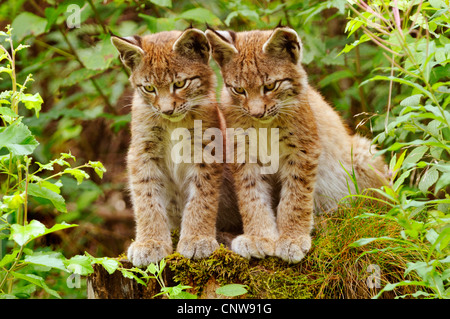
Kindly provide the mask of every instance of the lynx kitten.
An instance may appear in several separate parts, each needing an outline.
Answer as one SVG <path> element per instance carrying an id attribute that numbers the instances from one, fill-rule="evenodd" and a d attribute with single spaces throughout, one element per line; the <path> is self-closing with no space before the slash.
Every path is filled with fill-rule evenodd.
<path id="1" fill-rule="evenodd" d="M 311 246 L 311 231 L 313 224 L 313 211 L 328 210 L 336 206 L 337 201 L 348 194 L 347 175 L 342 166 L 351 171 L 353 164 L 360 189 L 381 186 L 377 172 L 385 170 L 382 157 L 372 158 L 370 141 L 357 135 L 351 136 L 339 116 L 307 82 L 307 75 L 301 65 L 302 45 L 296 31 L 286 27 L 278 27 L 271 31 L 260 31 L 240 32 L 206 30 L 206 35 L 212 47 L 213 57 L 220 67 L 224 82 L 221 103 L 228 126 L 245 128 L 279 128 L 279 170 L 274 174 L 261 174 L 261 163 L 235 163 L 231 165 L 244 232 L 233 240 L 231 249 L 245 257 L 262 257 L 272 254 L 292 263 L 299 262 Z"/>
<path id="2" fill-rule="evenodd" d="M 215 162 L 209 163 L 201 162 L 179 163 L 173 160 L 172 150 L 176 141 L 172 140 L 172 132 L 179 127 L 194 130 L 194 120 L 201 120 L 203 130 L 220 127 L 219 111 L 215 101 L 215 91 L 216 79 L 213 71 L 209 66 L 210 46 L 203 32 L 192 27 L 183 32 L 179 31 L 163 32 L 142 37 L 136 36 L 128 38 L 112 37 L 112 42 L 119 51 L 121 60 L 131 71 L 130 81 L 135 90 L 132 104 L 131 143 L 128 154 L 129 185 L 131 192 L 136 222 L 136 238 L 128 250 L 128 257 L 135 266 L 144 266 L 160 260 L 172 252 L 171 229 L 181 224 L 180 236 L 177 251 L 189 258 L 200 258 L 209 256 L 218 246 L 216 238 L 216 220 L 218 208 L 218 199 L 222 181 L 223 165 Z"/>

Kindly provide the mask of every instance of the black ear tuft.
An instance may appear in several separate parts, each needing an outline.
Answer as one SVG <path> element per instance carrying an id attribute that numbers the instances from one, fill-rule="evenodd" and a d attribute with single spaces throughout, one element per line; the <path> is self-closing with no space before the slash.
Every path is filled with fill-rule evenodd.
<path id="1" fill-rule="evenodd" d="M 142 48 L 142 38 L 140 36 L 136 35 L 133 36 L 133 37 L 138 46 Z"/>
<path id="2" fill-rule="evenodd" d="M 232 43 L 235 43 L 236 39 L 236 32 L 231 30 L 227 32 L 229 33 L 232 40 Z"/>

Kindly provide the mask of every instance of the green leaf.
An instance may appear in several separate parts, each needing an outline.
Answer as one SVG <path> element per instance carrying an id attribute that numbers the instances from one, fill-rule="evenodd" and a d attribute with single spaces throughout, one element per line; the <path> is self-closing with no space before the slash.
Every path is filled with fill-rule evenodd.
<path id="1" fill-rule="evenodd" d="M 425 195 L 431 186 L 435 184 L 439 177 L 439 173 L 437 169 L 433 167 L 432 167 L 423 175 L 419 183 L 418 187 Z"/>
<path id="2" fill-rule="evenodd" d="M 448 245 L 450 241 L 450 228 L 446 228 L 442 230 L 435 242 L 434 245 L 439 245 L 439 250 L 443 252 Z M 428 253 L 431 254 L 431 253 L 432 252 Z"/>
<path id="3" fill-rule="evenodd" d="M 106 169 L 101 162 L 97 161 L 89 161 L 89 165 L 91 165 L 94 169 L 97 174 L 100 178 L 103 178 L 103 173 L 106 172 Z"/>
<path id="4" fill-rule="evenodd" d="M 399 78 L 392 76 L 376 76 L 374 77 L 369 79 L 365 81 L 360 84 L 362 86 L 369 82 L 374 81 L 382 80 L 385 81 L 391 81 L 396 82 L 407 85 L 411 87 L 416 89 L 424 94 L 431 99 L 433 99 L 433 95 L 427 90 L 422 86 L 418 84 L 411 81 L 400 78 Z"/>
<path id="5" fill-rule="evenodd" d="M 0 149 L 4 147 L 8 149 L 13 155 L 17 156 L 24 155 L 28 155 L 32 153 L 39 144 L 34 137 L 30 131 L 27 126 L 20 122 L 16 122 L 9 126 L 0 128 Z"/>
<path id="6" fill-rule="evenodd" d="M 423 158 L 424 154 L 427 152 L 428 148 L 427 146 L 420 146 L 412 149 L 412 150 L 404 160 L 402 166 L 409 166 L 406 164 L 414 164 L 416 163 Z"/>
<path id="7" fill-rule="evenodd" d="M 44 235 L 55 232 L 61 230 L 67 229 L 69 228 L 76 227 L 79 225 L 73 224 L 68 224 L 65 222 L 63 222 L 59 224 L 56 224 L 49 229 L 46 229 Z"/>
<path id="8" fill-rule="evenodd" d="M 25 192 L 20 193 L 18 192 L 17 192 L 13 194 L 15 195 L 5 196 L 3 196 L 3 202 L 6 207 L 14 210 L 18 208 L 24 203 L 25 199 Z"/>
<path id="9" fill-rule="evenodd" d="M 18 117 L 18 115 L 8 107 L 0 107 L 0 114 L 5 121 L 10 124 L 11 123 L 12 123 L 14 119 Z M 0 103 L 1 105 L 1 100 Z"/>
<path id="10" fill-rule="evenodd" d="M 383 236 L 384 237 L 370 238 L 363 238 L 356 241 L 349 245 L 349 247 L 360 247 L 368 244 L 374 241 L 380 240 L 395 241 L 402 241 L 391 237 Z"/>
<path id="11" fill-rule="evenodd" d="M 72 272 L 73 273 L 78 274 L 84 276 L 88 275 L 94 272 L 93 267 L 92 267 L 90 258 L 87 256 L 77 255 L 64 262 L 68 270 Z"/>
<path id="12" fill-rule="evenodd" d="M 67 212 L 67 208 L 66 207 L 64 198 L 62 196 L 50 189 L 45 187 L 45 185 L 39 185 L 34 183 L 30 183 L 29 185 L 28 183 L 28 194 L 35 197 L 42 198 L 49 200 L 59 212 Z"/>
<path id="13" fill-rule="evenodd" d="M 445 258 L 441 260 L 438 260 L 442 263 L 450 263 L 450 255 Z M 450 269 L 446 270 L 449 272 L 450 272 Z"/>
<path id="14" fill-rule="evenodd" d="M 148 265 L 147 270 L 149 272 L 154 275 L 156 275 L 158 271 L 158 270 L 157 266 L 153 263 L 152 263 Z"/>
<path id="15" fill-rule="evenodd" d="M 107 271 L 110 274 L 114 273 L 117 269 L 119 266 L 119 262 L 115 260 L 110 258 L 104 257 L 99 260 L 97 257 L 96 262 L 102 265 Z"/>
<path id="16" fill-rule="evenodd" d="M 412 169 L 408 170 L 407 170 L 404 172 L 397 178 L 396 179 L 394 183 L 393 188 L 396 192 L 398 191 L 400 187 L 402 187 L 405 180 L 411 173 Z"/>
<path id="17" fill-rule="evenodd" d="M 86 172 L 80 169 L 72 168 L 68 168 L 64 170 L 64 173 L 67 173 L 72 175 L 77 181 L 77 183 L 78 185 L 82 183 L 84 179 L 89 179 L 90 177 Z"/>
<path id="18" fill-rule="evenodd" d="M 401 101 L 400 104 L 402 106 L 418 106 L 420 105 L 420 101 L 423 95 L 424 94 L 417 94 L 408 97 Z"/>
<path id="19" fill-rule="evenodd" d="M 103 266 L 107 271 L 110 274 L 114 273 L 118 268 L 120 265 L 120 264 L 117 260 L 110 258 L 106 257 L 98 258 L 92 256 L 86 252 L 87 257 L 90 258 L 91 264 L 99 264 Z"/>
<path id="20" fill-rule="evenodd" d="M 0 67 L 0 73 L 8 73 L 11 77 L 12 71 L 9 67 L 8 67 Z M 3 100 L 2 99 L 0 103 L 6 103 L 9 101 Z M 5 56 L 7 55 L 3 55 L 1 56 Z"/>
<path id="21" fill-rule="evenodd" d="M 146 286 L 146 283 L 136 275 L 132 272 L 125 269 L 120 269 L 120 271 L 125 278 L 133 279 L 137 281 L 138 283 L 143 285 Z"/>
<path id="22" fill-rule="evenodd" d="M 412 281 L 407 280 L 392 284 L 388 284 L 382 289 L 380 291 L 374 298 L 379 298 L 384 291 L 391 291 L 398 287 L 405 286 L 421 286 L 428 287 L 424 282 L 420 281 Z"/>
<path id="23" fill-rule="evenodd" d="M 438 191 L 444 188 L 449 185 L 450 185 L 450 172 L 443 173 L 441 177 L 436 184 L 435 189 L 435 193 L 436 195 Z"/>
<path id="24" fill-rule="evenodd" d="M 37 118 L 39 118 L 39 114 L 43 100 L 39 93 L 37 93 L 33 95 L 31 94 L 23 94 L 19 97 L 20 101 L 24 103 L 25 107 L 28 109 L 34 110 Z"/>
<path id="25" fill-rule="evenodd" d="M 257 21 L 259 20 L 259 17 L 258 13 L 252 10 L 238 10 L 240 11 L 235 11 L 230 13 L 225 20 L 224 22 L 228 27 L 230 24 L 232 19 L 239 16 L 240 15 L 249 18 L 250 20 Z"/>
<path id="26" fill-rule="evenodd" d="M 43 187 L 48 189 L 58 194 L 60 194 L 60 187 L 63 185 L 60 182 L 56 184 L 54 184 L 48 181 L 39 181 L 38 183 L 40 187 Z"/>
<path id="27" fill-rule="evenodd" d="M 197 296 L 184 291 L 186 289 L 193 288 L 190 286 L 183 285 L 181 284 L 176 285 L 178 286 L 170 287 L 163 287 L 161 288 L 161 292 L 154 296 L 164 295 L 162 294 L 168 294 L 170 300 L 171 299 L 197 299 Z"/>
<path id="28" fill-rule="evenodd" d="M 149 1 L 159 6 L 164 7 L 172 8 L 172 1 L 170 0 L 151 0 Z"/>
<path id="29" fill-rule="evenodd" d="M 39 265 L 62 270 L 67 272 L 67 270 L 63 262 L 64 258 L 61 253 L 57 252 L 36 252 L 32 254 L 34 255 L 28 255 L 24 258 L 24 262 L 31 264 Z"/>
<path id="30" fill-rule="evenodd" d="M 98 74 L 102 73 L 104 71 L 102 70 L 97 70 L 87 69 L 83 68 L 83 69 L 76 70 L 72 72 L 66 77 L 62 78 L 59 83 L 60 87 L 67 87 L 75 85 L 87 80 Z"/>
<path id="31" fill-rule="evenodd" d="M 450 122 L 450 113 L 447 111 L 435 106 L 427 104 L 427 105 L 424 106 L 426 110 L 434 114 L 436 118 L 436 119 L 440 121 L 445 124 L 448 124 L 446 123 Z"/>
<path id="32" fill-rule="evenodd" d="M 395 153 L 391 160 L 389 165 L 389 169 L 392 173 L 392 179 L 395 179 L 397 175 L 398 174 L 404 160 L 406 153 L 406 151 L 403 151 L 398 160 L 396 160 L 396 155 Z"/>
<path id="33" fill-rule="evenodd" d="M 77 50 L 80 59 L 83 63 L 87 69 L 94 70 L 103 70 L 107 69 L 112 61 L 117 57 L 118 53 L 114 46 L 112 44 L 110 40 L 110 35 L 101 40 L 94 46 L 89 48 Z"/>
<path id="34" fill-rule="evenodd" d="M 46 27 L 47 23 L 47 20 L 36 15 L 30 12 L 22 12 L 16 17 L 12 23 L 12 28 L 14 29 L 13 36 L 15 38 L 19 41 L 25 37 L 29 35 L 37 36 L 45 32 Z"/>
<path id="35" fill-rule="evenodd" d="M 242 295 L 248 292 L 246 288 L 247 288 L 247 286 L 240 284 L 230 284 L 217 288 L 215 293 L 230 297 L 233 297 Z"/>
<path id="36" fill-rule="evenodd" d="M 68 153 L 61 153 L 60 155 L 62 160 L 63 159 L 71 159 L 75 161 L 76 161 L 75 155 L 74 157 L 70 152 Z"/>
<path id="37" fill-rule="evenodd" d="M 42 288 L 48 293 L 53 296 L 60 299 L 61 298 L 57 292 L 49 288 L 45 282 L 44 278 L 41 277 L 36 275 L 30 274 L 23 274 L 15 272 L 11 272 L 14 278 L 18 279 L 22 279 Z"/>
<path id="38" fill-rule="evenodd" d="M 178 14 L 178 19 L 194 20 L 195 21 L 203 23 L 215 24 L 219 24 L 220 23 L 220 19 L 210 11 L 204 8 L 195 8 L 184 12 L 179 15 Z"/>
<path id="39" fill-rule="evenodd" d="M 170 294 L 170 299 L 197 299 L 197 296 L 186 291 L 182 291 L 177 294 L 173 296 L 171 295 Z M 190 286 L 189 288 L 191 288 Z"/>
<path id="40" fill-rule="evenodd" d="M 19 246 L 23 246 L 30 240 L 38 237 L 44 234 L 46 230 L 46 228 L 43 224 L 36 220 L 32 220 L 30 223 L 24 226 L 19 224 L 13 224 L 11 227 L 11 232 L 10 239 L 14 240 Z"/>
<path id="41" fill-rule="evenodd" d="M 65 13 L 69 13 L 72 12 L 68 10 L 68 6 L 72 4 L 75 4 L 82 8 L 83 4 L 78 2 L 74 0 L 72 1 L 60 1 L 56 7 L 49 7 L 45 8 L 45 15 L 47 22 L 47 24 L 45 32 L 48 32 L 53 25 L 58 22 L 57 19 Z"/>
<path id="42" fill-rule="evenodd" d="M 441 0 L 429 0 L 429 4 L 433 7 L 439 9 L 443 7 L 445 8 L 446 6 L 445 2 Z"/>
<path id="43" fill-rule="evenodd" d="M 18 249 L 14 249 L 10 254 L 6 254 L 2 259 L 0 262 L 0 268 L 1 268 L 10 263 L 13 262 L 16 258 L 19 252 L 19 250 Z"/>
<path id="44" fill-rule="evenodd" d="M 319 86 L 322 87 L 324 87 L 330 84 L 335 83 L 340 80 L 346 78 L 351 78 L 352 76 L 352 72 L 348 70 L 340 70 L 342 71 L 338 71 L 331 73 L 332 74 L 326 76 L 319 82 Z"/>
<path id="45" fill-rule="evenodd" d="M 13 288 L 12 294 L 13 292 L 14 296 L 20 299 L 27 299 L 31 297 L 32 293 L 34 293 L 35 292 L 37 287 L 33 284 L 31 284 L 27 285 L 18 287 L 16 284 Z"/>

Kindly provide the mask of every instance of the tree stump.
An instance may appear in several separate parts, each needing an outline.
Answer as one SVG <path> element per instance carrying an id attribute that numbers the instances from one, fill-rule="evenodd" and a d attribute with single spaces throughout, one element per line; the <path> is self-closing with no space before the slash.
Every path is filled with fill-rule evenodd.
<path id="1" fill-rule="evenodd" d="M 370 286 L 366 283 L 374 275 L 366 270 L 375 264 L 380 266 L 381 282 L 388 282 L 410 279 L 404 276 L 404 270 L 401 263 L 404 257 L 400 255 L 397 259 L 390 255 L 384 263 L 384 258 L 375 259 L 370 253 L 361 258 L 361 254 L 366 251 L 364 247 L 351 247 L 355 237 L 353 235 L 346 237 L 342 234 L 352 233 L 356 229 L 362 229 L 360 236 L 369 238 L 376 236 L 375 231 L 379 233 L 381 228 L 386 227 L 386 235 L 397 230 L 389 221 L 377 219 L 377 224 L 368 223 L 365 228 L 361 219 L 351 218 L 346 215 L 335 215 L 323 220 L 321 226 L 313 234 L 313 243 L 312 248 L 300 263 L 290 264 L 276 257 L 268 257 L 261 259 L 246 259 L 226 248 L 223 244 L 208 258 L 194 260 L 185 258 L 177 252 L 165 258 L 166 264 L 161 276 L 166 287 L 191 286 L 185 291 L 201 299 L 217 299 L 226 297 L 216 293 L 217 288 L 230 284 L 240 284 L 246 287 L 247 292 L 234 297 L 241 299 L 304 299 L 371 298 L 377 294 L 380 288 Z M 119 270 L 110 275 L 101 265 L 95 264 L 93 273 L 87 279 L 88 298 L 115 299 L 134 299 L 167 298 L 167 294 L 154 297 L 161 292 L 161 287 L 155 279 L 149 280 L 147 286 L 140 284 L 134 279 L 125 278 Z M 396 295 L 415 293 L 414 286 L 405 286 L 394 292 L 384 292 L 380 298 L 392 298 Z M 124 269 L 134 268 L 127 259 L 120 261 Z"/>
<path id="2" fill-rule="evenodd" d="M 163 299 L 168 297 L 165 295 L 154 296 L 161 292 L 161 288 L 156 279 L 150 279 L 146 286 L 139 283 L 134 279 L 124 277 L 120 271 L 116 271 L 110 275 L 103 266 L 97 264 L 93 265 L 94 273 L 87 277 L 87 299 Z M 201 287 L 194 287 L 188 291 L 196 294 L 199 289 L 201 291 L 197 298 L 204 299 L 223 299 L 227 297 L 221 296 L 214 291 L 221 286 L 213 276 Z M 175 262 L 169 259 L 168 264 L 163 271 L 162 278 L 166 287 L 172 287 L 178 285 L 174 280 L 174 272 L 170 269 L 169 264 Z M 127 269 L 134 268 L 129 260 L 119 260 L 123 267 Z M 190 283 L 191 287 L 196 284 Z"/>
<path id="3" fill-rule="evenodd" d="M 103 266 L 96 264 L 93 265 L 94 271 L 87 279 L 87 295 L 88 299 L 148 299 L 153 297 L 160 292 L 160 287 L 156 280 L 149 280 L 147 286 L 140 284 L 134 279 L 124 277 L 121 272 L 117 271 L 110 275 Z M 119 260 L 123 267 L 129 269 L 133 267 L 131 263 L 127 260 Z"/>

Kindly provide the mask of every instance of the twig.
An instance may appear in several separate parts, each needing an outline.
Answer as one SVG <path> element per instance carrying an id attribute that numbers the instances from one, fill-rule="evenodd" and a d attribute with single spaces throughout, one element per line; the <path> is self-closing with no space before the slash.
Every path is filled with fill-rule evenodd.
<path id="1" fill-rule="evenodd" d="M 65 51 L 50 45 L 44 42 L 37 39 L 35 39 L 35 42 L 40 45 L 53 51 L 67 58 L 74 59 L 76 59 L 75 56 Z"/>

